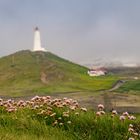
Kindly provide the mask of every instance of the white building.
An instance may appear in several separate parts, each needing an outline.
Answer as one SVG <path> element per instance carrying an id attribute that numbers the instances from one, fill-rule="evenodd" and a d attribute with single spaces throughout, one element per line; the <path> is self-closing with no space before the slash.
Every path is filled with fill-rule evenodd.
<path id="1" fill-rule="evenodd" d="M 87 71 L 89 72 L 86 72 L 90 75 L 88 76 L 100 76 L 108 74 L 107 73 L 107 71 L 105 69 L 101 68 L 97 69 L 91 69 Z"/>
<path id="2" fill-rule="evenodd" d="M 36 27 L 34 31 L 34 44 L 33 51 L 46 51 L 46 49 L 41 46 L 41 41 L 40 32 L 38 27 Z"/>

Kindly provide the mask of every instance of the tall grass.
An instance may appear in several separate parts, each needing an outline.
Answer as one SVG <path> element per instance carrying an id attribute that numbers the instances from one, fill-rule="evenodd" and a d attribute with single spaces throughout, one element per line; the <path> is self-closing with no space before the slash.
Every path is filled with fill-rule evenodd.
<path id="1" fill-rule="evenodd" d="M 77 102 L 70 99 L 52 99 L 46 100 L 45 97 L 38 97 L 28 102 L 26 101 L 19 101 L 17 102 L 9 100 L 10 101 L 1 101 L 0 114 L 0 139 L 3 140 L 61 140 L 127 140 L 131 137 L 135 138 L 135 140 L 139 140 L 140 136 L 136 136 L 137 134 L 140 135 L 140 118 L 138 114 L 135 121 L 135 117 L 127 113 L 123 113 L 124 119 L 121 119 L 120 115 L 111 113 L 104 113 L 103 109 L 96 112 L 92 110 L 88 110 L 88 112 L 86 108 L 81 108 L 77 103 Z M 128 131 L 130 123 L 131 125 L 132 123 L 134 132 Z M 63 104 L 65 106 L 59 106 Z"/>

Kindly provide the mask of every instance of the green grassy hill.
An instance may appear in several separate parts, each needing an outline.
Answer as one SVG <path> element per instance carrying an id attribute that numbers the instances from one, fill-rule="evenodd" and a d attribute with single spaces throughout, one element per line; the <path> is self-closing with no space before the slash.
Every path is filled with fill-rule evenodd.
<path id="1" fill-rule="evenodd" d="M 132 81 L 128 81 L 122 86 L 118 89 L 116 90 L 119 92 L 127 92 L 131 91 L 138 92 L 139 94 L 140 88 L 140 80 L 130 80 Z"/>
<path id="2" fill-rule="evenodd" d="M 125 81 L 125 83 L 115 91 L 120 92 L 132 92 L 130 93 L 134 92 L 135 94 L 135 92 L 139 93 L 140 89 L 140 66 L 138 67 L 126 67 L 110 68 L 109 71 L 111 72 L 120 78 L 120 79 Z"/>
<path id="3" fill-rule="evenodd" d="M 36 94 L 45 94 L 50 93 L 67 92 L 88 91 L 93 91 L 106 89 L 110 88 L 117 78 L 113 76 L 106 76 L 98 77 L 94 78 L 87 75 L 87 68 L 73 63 L 69 61 L 63 59 L 49 52 L 32 52 L 28 50 L 23 50 L 25 51 L 20 51 L 10 55 L 0 58 L 0 95 L 8 96 L 28 96 Z"/>

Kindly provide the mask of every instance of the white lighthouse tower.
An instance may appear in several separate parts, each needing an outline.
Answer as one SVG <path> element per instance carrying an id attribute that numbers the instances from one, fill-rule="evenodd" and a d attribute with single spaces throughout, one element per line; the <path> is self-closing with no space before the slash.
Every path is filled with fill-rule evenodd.
<path id="1" fill-rule="evenodd" d="M 37 26 L 34 31 L 34 44 L 33 51 L 46 51 L 46 49 L 41 46 L 41 41 L 39 28 Z"/>

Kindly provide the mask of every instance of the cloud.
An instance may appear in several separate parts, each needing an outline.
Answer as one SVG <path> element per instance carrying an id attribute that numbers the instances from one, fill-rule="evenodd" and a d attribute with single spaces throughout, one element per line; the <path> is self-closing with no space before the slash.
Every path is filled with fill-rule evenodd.
<path id="1" fill-rule="evenodd" d="M 139 55 L 140 47 L 139 49 L 140 44 L 139 40 L 140 32 L 140 20 L 139 16 L 140 10 L 140 1 L 138 0 L 133 1 L 129 0 L 116 0 L 118 1 L 106 0 L 107 1 L 102 0 L 98 1 L 99 0 L 73 0 L 69 1 L 63 0 L 44 0 L 40 1 L 36 0 L 26 0 L 22 1 L 16 0 L 12 1 L 8 0 L 0 0 L 0 14 L 1 20 L 0 24 L 1 30 L 0 36 L 1 40 L 0 50 L 0 55 L 3 56 L 22 49 L 32 49 L 33 43 L 33 30 L 34 26 L 39 26 L 41 31 L 42 43 L 47 49 L 63 57 L 79 63 L 93 61 L 97 59 L 102 59 L 126 61 L 139 61 L 140 57 Z"/>

